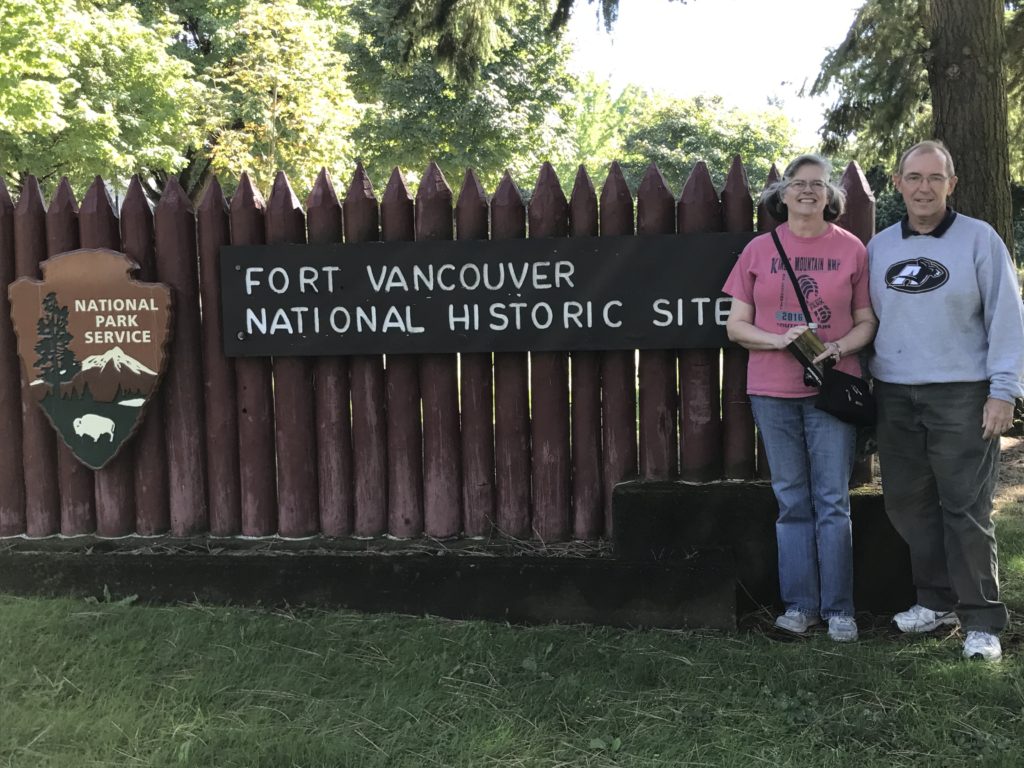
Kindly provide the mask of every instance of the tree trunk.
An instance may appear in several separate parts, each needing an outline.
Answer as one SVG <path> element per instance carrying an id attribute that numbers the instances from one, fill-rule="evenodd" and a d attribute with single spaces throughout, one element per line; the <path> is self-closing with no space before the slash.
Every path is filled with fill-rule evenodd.
<path id="1" fill-rule="evenodd" d="M 926 59 L 931 96 L 935 134 L 950 150 L 956 163 L 959 180 L 953 203 L 959 211 L 990 223 L 1013 251 L 1013 242 L 1007 126 L 1007 96 L 1002 62 L 1005 49 L 1003 0 L 931 0 L 926 30 L 931 47 Z"/>

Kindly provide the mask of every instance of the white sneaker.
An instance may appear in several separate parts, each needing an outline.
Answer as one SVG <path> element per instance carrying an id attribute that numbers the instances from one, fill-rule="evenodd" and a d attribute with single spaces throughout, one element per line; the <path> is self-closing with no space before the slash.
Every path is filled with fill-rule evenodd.
<path id="1" fill-rule="evenodd" d="M 1002 654 L 1000 640 L 996 635 L 980 631 L 968 631 L 963 650 L 963 656 L 968 659 L 980 658 L 985 661 L 1000 661 Z"/>
<path id="2" fill-rule="evenodd" d="M 895 614 L 893 620 L 901 632 L 908 633 L 923 633 L 930 632 L 941 626 L 950 626 L 958 624 L 958 620 L 954 612 L 936 612 L 917 603 L 908 610 Z"/>
<path id="3" fill-rule="evenodd" d="M 809 616 L 795 609 L 789 609 L 784 614 L 777 617 L 773 625 L 779 628 L 797 634 L 802 634 L 806 632 L 808 628 L 817 624 L 820 622 L 820 618 L 816 616 Z"/>
<path id="4" fill-rule="evenodd" d="M 828 635 L 833 641 L 840 642 L 849 642 L 857 640 L 858 636 L 858 628 L 853 617 L 845 616 L 835 616 L 828 619 Z"/>

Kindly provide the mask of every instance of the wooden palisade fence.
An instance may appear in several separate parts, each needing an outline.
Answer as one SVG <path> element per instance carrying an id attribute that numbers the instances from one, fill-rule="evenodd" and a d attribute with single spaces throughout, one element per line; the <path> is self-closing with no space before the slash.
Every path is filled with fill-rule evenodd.
<path id="1" fill-rule="evenodd" d="M 598 539 L 611 531 L 611 490 L 617 482 L 635 477 L 703 482 L 764 477 L 745 386 L 746 353 L 742 349 L 622 352 L 440 354 L 306 358 L 227 358 L 222 354 L 217 255 L 221 245 L 605 236 L 752 230 L 755 225 L 753 200 L 740 159 L 735 158 L 720 196 L 704 163 L 695 166 L 677 201 L 655 165 L 647 169 L 634 202 L 618 164 L 613 164 L 599 195 L 581 166 L 568 200 L 550 164 L 542 168 L 528 206 L 508 173 L 489 200 L 473 171 L 467 171 L 457 203 L 438 166 L 430 164 L 414 201 L 396 168 L 379 200 L 360 166 L 341 201 L 326 171 L 320 173 L 303 209 L 283 173 L 276 177 L 267 203 L 244 173 L 229 204 L 214 179 L 196 209 L 173 177 L 152 211 L 137 179 L 131 182 L 119 218 L 99 177 L 78 206 L 65 179 L 46 207 L 36 180 L 28 176 L 16 205 L 0 181 L 0 418 L 4 432 L 0 479 L 0 536 L 151 535 L 398 537 L 504 536 L 549 541 Z M 140 264 L 138 279 L 169 284 L 176 302 L 169 369 L 137 435 L 105 469 L 93 473 L 74 459 L 24 390 L 5 287 L 18 276 L 39 277 L 39 263 L 49 256 L 80 247 L 120 249 Z M 840 223 L 865 241 L 873 234 L 874 200 L 860 170 L 852 163 L 843 176 L 849 210 Z M 775 223 L 759 210 L 756 228 L 767 231 Z"/>

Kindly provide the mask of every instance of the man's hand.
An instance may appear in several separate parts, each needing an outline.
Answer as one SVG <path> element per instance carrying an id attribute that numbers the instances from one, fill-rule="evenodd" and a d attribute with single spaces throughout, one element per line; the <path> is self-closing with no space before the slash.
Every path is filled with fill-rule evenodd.
<path id="1" fill-rule="evenodd" d="M 986 402 L 983 409 L 983 439 L 992 439 L 1009 430 L 1012 425 L 1014 412 L 1014 404 L 1003 400 L 989 397 Z"/>

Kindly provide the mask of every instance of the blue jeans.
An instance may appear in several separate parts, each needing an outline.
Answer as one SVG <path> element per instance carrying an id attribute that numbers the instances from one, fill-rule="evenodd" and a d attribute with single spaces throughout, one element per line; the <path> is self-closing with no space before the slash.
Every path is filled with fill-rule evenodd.
<path id="1" fill-rule="evenodd" d="M 814 398 L 782 398 L 751 395 L 754 416 L 765 445 L 772 478 L 772 487 L 780 508 L 776 526 L 778 548 L 780 589 L 784 606 L 810 616 L 854 616 L 853 596 L 852 538 L 848 487 L 854 460 L 856 428 L 814 407 Z"/>

